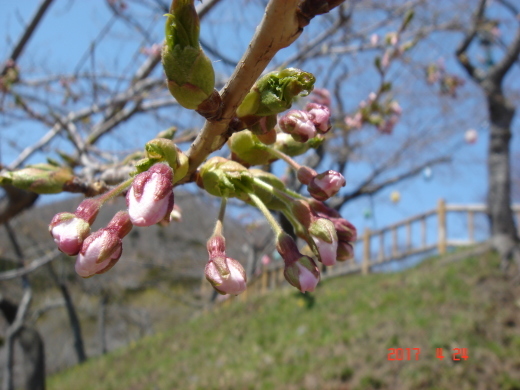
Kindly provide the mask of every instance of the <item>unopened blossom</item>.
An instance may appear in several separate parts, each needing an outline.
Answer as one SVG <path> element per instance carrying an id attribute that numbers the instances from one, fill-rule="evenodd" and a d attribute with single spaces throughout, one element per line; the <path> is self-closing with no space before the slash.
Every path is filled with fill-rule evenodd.
<path id="1" fill-rule="evenodd" d="M 398 115 L 401 115 L 402 113 L 402 109 L 398 102 L 394 100 L 392 100 L 389 105 L 388 107 L 391 113 Z"/>
<path id="2" fill-rule="evenodd" d="M 379 124 L 377 128 L 381 133 L 386 134 L 392 134 L 393 131 L 395 127 L 399 120 L 399 116 L 395 115 L 391 115 L 388 119 L 384 120 L 381 124 Z"/>
<path id="3" fill-rule="evenodd" d="M 464 136 L 465 142 L 469 144 L 473 144 L 477 142 L 478 138 L 478 132 L 474 129 L 469 129 L 465 132 Z"/>
<path id="4" fill-rule="evenodd" d="M 215 290 L 221 294 L 226 294 L 237 295 L 245 291 L 246 287 L 247 279 L 245 271 L 242 265 L 236 260 L 229 257 L 218 257 L 216 258 L 210 259 L 205 268 L 205 275 L 207 280 L 211 283 Z"/>
<path id="5" fill-rule="evenodd" d="M 340 213 L 336 210 L 331 208 L 321 201 L 313 200 L 308 202 L 311 208 L 318 216 L 329 219 L 334 225 L 338 239 L 337 256 L 337 261 L 344 261 L 353 258 L 353 244 L 357 239 L 357 230 L 354 225 L 342 217 Z"/>
<path id="6" fill-rule="evenodd" d="M 172 182 L 173 178 L 173 171 L 167 164 L 159 163 L 152 166 L 148 171 L 138 174 L 134 179 L 132 186 L 127 194 L 127 202 L 130 218 L 133 224 L 137 226 L 150 226 L 155 224 L 166 218 L 168 219 L 173 208 L 174 203 L 173 186 Z"/>
<path id="7" fill-rule="evenodd" d="M 337 263 L 336 262 L 338 245 L 338 238 L 335 227 L 333 222 L 325 218 L 316 218 L 311 224 L 309 230 L 310 235 L 316 245 L 321 261 L 324 265 L 331 266 Z"/>
<path id="8" fill-rule="evenodd" d="M 222 234 L 222 222 L 218 220 L 213 234 L 207 242 L 206 245 L 209 257 L 209 260 L 205 268 L 205 274 L 206 278 L 217 292 L 221 294 L 228 294 L 237 295 L 245 291 L 247 282 L 247 277 L 243 266 L 236 260 L 226 256 L 225 238 Z"/>
<path id="9" fill-rule="evenodd" d="M 90 233 L 90 226 L 94 221 L 102 204 L 99 198 L 88 198 L 81 202 L 74 213 L 63 212 L 55 215 L 49 225 L 49 231 L 60 251 L 70 256 L 78 254 L 85 239 Z"/>
<path id="10" fill-rule="evenodd" d="M 370 42 L 372 46 L 376 46 L 377 45 L 379 41 L 379 37 L 378 34 L 375 33 L 370 36 Z"/>
<path id="11" fill-rule="evenodd" d="M 87 237 L 83 244 L 80 252 L 76 260 L 75 269 L 80 276 L 85 278 L 108 271 L 115 264 L 122 254 L 122 241 L 111 229 L 101 229 Z"/>
<path id="12" fill-rule="evenodd" d="M 347 116 L 344 119 L 345 123 L 348 128 L 355 129 L 360 129 L 363 125 L 363 117 L 361 113 L 357 112 L 353 117 Z"/>
<path id="13" fill-rule="evenodd" d="M 281 233 L 277 238 L 276 247 L 285 264 L 284 275 L 287 281 L 292 285 L 297 288 L 303 293 L 307 291 L 314 291 L 317 284 L 320 278 L 320 273 L 313 259 L 300 253 L 293 239 L 285 233 Z"/>
<path id="14" fill-rule="evenodd" d="M 284 270 L 284 275 L 287 281 L 292 285 L 298 288 L 303 294 L 307 291 L 312 292 L 314 291 L 320 279 L 319 276 L 319 272 L 315 263 L 311 257 L 302 255 L 302 257 L 296 262 L 286 266 Z"/>
<path id="15" fill-rule="evenodd" d="M 337 194 L 341 187 L 345 186 L 346 181 L 342 174 L 333 170 L 329 170 L 317 175 L 313 179 L 308 186 L 308 190 L 311 196 L 316 199 L 322 201 L 326 200 L 333 196 Z"/>
<path id="16" fill-rule="evenodd" d="M 331 113 L 328 107 L 324 105 L 320 105 L 315 103 L 309 103 L 306 107 L 309 115 L 312 122 L 315 126 L 317 131 L 323 134 L 329 131 L 331 127 L 331 123 L 330 119 Z"/>
<path id="17" fill-rule="evenodd" d="M 49 231 L 58 247 L 60 251 L 70 256 L 78 254 L 81 248 L 81 246 L 86 237 L 90 234 L 90 225 L 84 219 L 76 217 L 73 213 L 62 212 L 55 215 L 52 220 L 49 226 Z"/>
<path id="18" fill-rule="evenodd" d="M 85 278 L 106 272 L 114 266 L 121 256 L 122 252 L 122 238 L 128 234 L 132 230 L 132 225 L 127 211 L 121 211 L 116 214 L 105 228 L 100 229 L 87 237 L 83 243 L 80 251 L 76 260 L 75 269 L 80 276 Z"/>
<path id="19" fill-rule="evenodd" d="M 305 142 L 309 139 L 315 137 L 317 133 L 316 127 L 312 120 L 311 116 L 306 111 L 298 110 L 291 110 L 284 115 L 284 116 L 280 118 L 279 123 L 280 128 L 283 132 L 291 135 L 294 140 L 301 142 Z"/>

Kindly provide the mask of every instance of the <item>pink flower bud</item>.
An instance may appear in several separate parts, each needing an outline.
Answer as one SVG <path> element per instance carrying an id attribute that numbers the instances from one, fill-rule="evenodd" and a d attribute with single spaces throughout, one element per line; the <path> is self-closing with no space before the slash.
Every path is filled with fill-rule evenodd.
<path id="1" fill-rule="evenodd" d="M 319 271 L 313 259 L 308 256 L 302 255 L 297 261 L 289 265 L 286 264 L 284 271 L 284 275 L 287 281 L 292 285 L 297 288 L 303 293 L 307 291 L 313 292 L 315 289 L 320 279 L 319 275 Z"/>
<path id="2" fill-rule="evenodd" d="M 52 220 L 49 226 L 49 231 L 58 247 L 60 251 L 70 256 L 76 255 L 80 250 L 83 242 L 90 233 L 90 226 L 88 222 L 81 218 L 76 217 L 75 214 L 63 212 L 55 215 Z"/>
<path id="3" fill-rule="evenodd" d="M 326 200 L 333 196 L 337 194 L 341 187 L 345 186 L 346 181 L 342 174 L 333 170 L 329 170 L 325 172 L 317 175 L 311 182 L 308 186 L 308 190 L 311 196 L 316 199 L 322 201 Z"/>
<path id="4" fill-rule="evenodd" d="M 313 291 L 319 281 L 320 275 L 319 271 L 313 259 L 300 253 L 295 242 L 290 236 L 285 233 L 281 233 L 277 238 L 276 247 L 278 251 L 285 263 L 284 275 L 287 281 L 302 292 Z"/>
<path id="5" fill-rule="evenodd" d="M 206 279 L 210 282 L 217 292 L 221 294 L 228 294 L 237 295 L 245 291 L 247 279 L 245 271 L 241 264 L 237 261 L 228 257 L 217 257 L 209 260 L 205 268 L 205 273 Z"/>
<path id="6" fill-rule="evenodd" d="M 346 261 L 352 259 L 354 256 L 353 245 L 347 242 L 339 242 L 337 252 L 337 260 L 340 261 Z"/>
<path id="7" fill-rule="evenodd" d="M 465 132 L 464 136 L 466 143 L 471 144 L 473 144 L 477 142 L 478 138 L 478 134 L 476 130 L 474 129 L 469 129 Z"/>
<path id="8" fill-rule="evenodd" d="M 396 115 L 401 115 L 402 113 L 402 109 L 398 102 L 394 100 L 390 102 L 389 106 L 390 112 Z"/>
<path id="9" fill-rule="evenodd" d="M 308 230 L 311 237 L 316 245 L 321 261 L 324 265 L 331 266 L 335 264 L 336 262 L 338 243 L 338 238 L 335 227 L 333 222 L 325 218 L 316 218 L 311 224 Z"/>
<path id="10" fill-rule="evenodd" d="M 323 134 L 327 132 L 331 129 L 331 124 L 330 119 L 331 113 L 328 107 L 324 105 L 320 105 L 315 103 L 310 103 L 305 107 L 308 112 L 311 120 L 315 126 L 318 132 Z"/>
<path id="11" fill-rule="evenodd" d="M 174 200 L 172 179 L 173 181 L 173 171 L 167 164 L 159 163 L 152 166 L 148 171 L 141 173 L 136 176 L 130 189 L 127 195 L 127 202 L 130 218 L 133 224 L 137 226 L 150 226 L 155 224 L 166 218 L 168 218 L 173 208 Z"/>
<path id="12" fill-rule="evenodd" d="M 307 112 L 299 110 L 291 110 L 281 118 L 280 117 L 279 124 L 280 128 L 283 132 L 291 135 L 293 139 L 299 142 L 305 142 L 309 139 L 315 137 L 317 133 L 316 128 L 314 124 L 311 119 L 311 116 Z"/>
<path id="13" fill-rule="evenodd" d="M 399 117 L 396 115 L 392 115 L 391 117 L 386 120 L 385 120 L 377 127 L 380 132 L 384 134 L 390 134 L 394 131 L 395 126 L 399 120 Z"/>
<path id="14" fill-rule="evenodd" d="M 86 278 L 98 274 L 105 273 L 113 267 L 119 259 L 122 253 L 122 238 L 128 234 L 132 230 L 132 225 L 127 211 L 119 211 L 112 219 L 106 227 L 97 231 L 86 238 L 77 257 L 75 267 L 76 272 L 82 277 Z"/>
<path id="15" fill-rule="evenodd" d="M 347 116 L 344 119 L 346 126 L 350 129 L 361 129 L 363 125 L 363 118 L 361 113 L 357 112 L 353 117 Z"/>
<path id="16" fill-rule="evenodd" d="M 122 252 L 122 241 L 113 230 L 104 228 L 97 231 L 85 239 L 76 261 L 75 268 L 76 272 L 83 278 L 91 277 L 96 274 L 100 274 L 105 272 L 112 268 L 120 257 Z"/>

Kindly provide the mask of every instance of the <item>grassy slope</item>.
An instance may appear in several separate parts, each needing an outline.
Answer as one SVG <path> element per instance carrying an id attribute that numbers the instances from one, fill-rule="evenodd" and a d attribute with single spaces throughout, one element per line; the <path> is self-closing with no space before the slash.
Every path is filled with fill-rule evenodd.
<path id="1" fill-rule="evenodd" d="M 49 390 L 114 389 L 321 389 L 520 389 L 520 288 L 499 274 L 497 259 L 490 254 L 443 266 L 428 261 L 417 268 L 396 274 L 375 274 L 367 277 L 355 276 L 324 281 L 312 296 L 307 297 L 290 290 L 280 291 L 242 303 L 235 303 L 199 317 L 168 332 L 144 339 L 131 346 L 56 375 L 50 379 Z M 390 347 L 421 348 L 419 361 L 387 361 L 387 354 Z M 444 348 L 444 356 L 450 356 L 453 348 L 468 348 L 468 361 L 453 362 L 449 357 L 441 361 L 435 357 L 436 348 Z"/>

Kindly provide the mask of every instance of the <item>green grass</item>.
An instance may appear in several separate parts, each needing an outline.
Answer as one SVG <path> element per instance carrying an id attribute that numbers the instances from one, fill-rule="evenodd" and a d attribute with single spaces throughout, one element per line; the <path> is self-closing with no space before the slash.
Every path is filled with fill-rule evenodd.
<path id="1" fill-rule="evenodd" d="M 453 389 L 520 389 L 520 288 L 499 273 L 497 257 L 489 254 L 438 267 L 433 260 L 403 273 L 345 277 L 322 282 L 318 290 L 309 298 L 293 290 L 279 291 L 241 303 L 237 302 L 202 315 L 165 332 L 144 339 L 128 347 L 50 377 L 48 389 L 94 389 L 98 390 L 145 389 L 267 389 Z M 388 348 L 420 348 L 419 360 L 387 361 Z M 452 362 L 451 355 L 453 348 L 468 348 L 468 361 Z M 435 357 L 436 348 L 443 348 L 445 359 L 441 361 Z"/>

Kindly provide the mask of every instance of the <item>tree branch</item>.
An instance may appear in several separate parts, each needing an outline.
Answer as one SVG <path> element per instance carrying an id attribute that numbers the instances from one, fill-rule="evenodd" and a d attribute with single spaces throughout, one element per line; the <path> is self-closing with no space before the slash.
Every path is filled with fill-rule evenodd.
<path id="1" fill-rule="evenodd" d="M 48 8 L 54 0 L 43 0 L 40 4 L 29 24 L 28 24 L 18 42 L 15 46 L 9 57 L 12 61 L 16 61 L 21 54 L 25 46 L 29 40 L 39 24 Z M 2 66 L 0 74 L 4 76 L 7 70 L 6 62 Z"/>
<path id="2" fill-rule="evenodd" d="M 472 25 L 470 30 L 456 50 L 456 56 L 459 62 L 465 69 L 469 76 L 479 83 L 482 79 L 474 65 L 470 61 L 467 55 L 467 51 L 469 47 L 475 38 L 480 24 L 483 18 L 487 0 L 480 0 L 477 10 L 473 16 Z"/>

